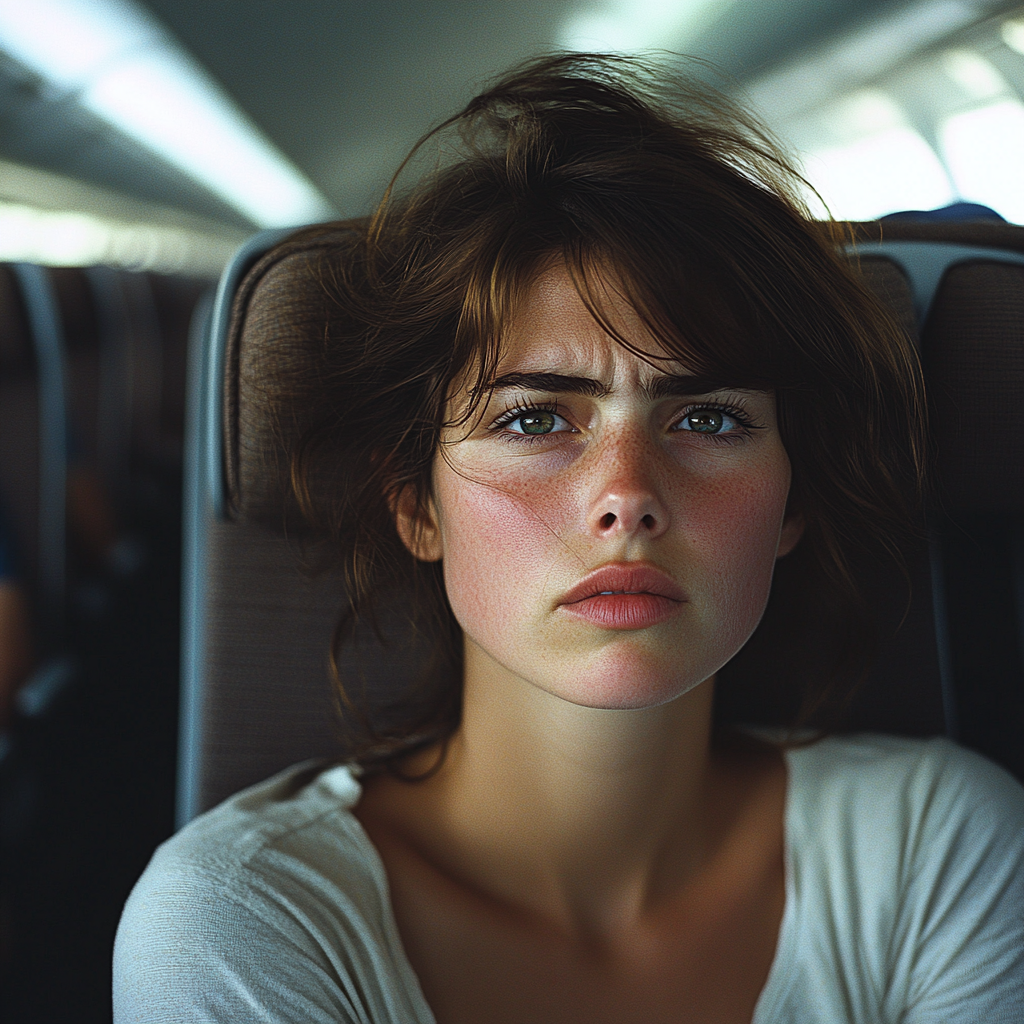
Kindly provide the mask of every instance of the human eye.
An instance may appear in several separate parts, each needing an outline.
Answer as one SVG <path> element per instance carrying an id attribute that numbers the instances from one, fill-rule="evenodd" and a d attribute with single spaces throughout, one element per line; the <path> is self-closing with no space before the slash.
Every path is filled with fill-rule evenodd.
<path id="1" fill-rule="evenodd" d="M 557 406 L 521 404 L 509 409 L 495 420 L 490 429 L 502 433 L 511 440 L 528 440 L 534 438 L 573 430 L 571 424 L 557 412 Z"/>
<path id="2" fill-rule="evenodd" d="M 705 403 L 690 406 L 684 410 L 680 418 L 675 421 L 673 430 L 690 432 L 709 437 L 717 441 L 735 441 L 749 435 L 756 426 L 741 408 L 714 403 Z"/>

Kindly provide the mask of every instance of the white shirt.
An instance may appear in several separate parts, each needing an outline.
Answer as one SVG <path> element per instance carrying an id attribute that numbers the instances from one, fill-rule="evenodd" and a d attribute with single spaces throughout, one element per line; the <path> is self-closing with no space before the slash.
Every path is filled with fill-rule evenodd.
<path id="1" fill-rule="evenodd" d="M 1024 1020 L 1024 788 L 994 764 L 943 739 L 919 741 L 874 735 L 827 739 L 786 753 L 786 903 L 775 957 L 752 1024 L 1022 1024 Z M 297 766 L 237 795 L 198 819 L 160 847 L 127 902 L 117 937 L 114 966 L 114 1024 L 260 1021 L 269 1024 L 435 1024 L 404 950 L 392 914 L 383 864 L 352 811 L 361 789 L 348 768 L 329 768 L 306 785 L 310 766 Z"/>

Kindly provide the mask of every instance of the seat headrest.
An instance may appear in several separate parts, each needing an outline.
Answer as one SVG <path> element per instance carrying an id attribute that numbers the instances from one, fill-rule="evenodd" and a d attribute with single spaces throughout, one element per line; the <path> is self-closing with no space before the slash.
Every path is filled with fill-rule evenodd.
<path id="1" fill-rule="evenodd" d="M 1024 407 L 1019 397 L 1024 393 L 1024 265 L 994 259 L 996 249 L 1012 254 L 1024 253 L 1024 227 L 999 221 L 923 222 L 893 220 L 852 225 L 855 236 L 862 242 L 928 242 L 979 249 L 978 260 L 961 260 L 944 272 L 927 320 L 920 328 L 922 357 L 929 394 L 932 433 L 937 450 L 936 496 L 941 508 L 951 513 L 1019 513 L 1024 511 Z"/>
<path id="2" fill-rule="evenodd" d="M 269 251 L 246 276 L 235 297 L 228 339 L 224 402 L 226 495 L 229 514 L 235 519 L 295 535 L 307 530 L 291 492 L 289 458 L 295 443 L 314 419 L 315 407 L 308 385 L 322 369 L 325 342 L 339 313 L 329 289 L 333 269 L 350 248 L 356 234 L 346 225 L 326 225 L 300 231 Z M 915 330 L 908 286 L 902 271 L 885 259 L 863 258 L 859 266 L 869 287 L 895 311 L 909 334 L 920 342 L 932 399 L 933 425 L 939 452 L 939 498 L 947 509 L 1024 510 L 1024 405 L 1018 400 L 1024 385 L 1024 267 L 984 261 L 953 266 L 944 277 L 927 324 Z M 884 224 L 886 239 L 953 240 L 967 244 L 1024 251 L 1024 231 L 1017 226 L 998 223 L 942 224 Z M 879 240 L 883 225 L 857 225 L 861 239 Z"/>
<path id="3" fill-rule="evenodd" d="M 343 257 L 354 236 L 350 228 L 328 225 L 302 231 L 270 250 L 245 277 L 234 299 L 227 345 L 224 402 L 225 478 L 228 515 L 239 521 L 264 526 L 276 532 L 300 533 L 305 529 L 290 487 L 290 452 L 309 425 L 316 410 L 307 400 L 309 379 L 319 372 L 328 326 L 337 315 L 328 287 L 332 263 Z"/>
<path id="4" fill-rule="evenodd" d="M 1024 343 L 1024 266 L 985 261 L 954 266 L 945 275 L 923 332 L 923 357 L 929 389 L 933 433 L 938 454 L 937 497 L 941 506 L 952 513 L 1024 512 Z"/>

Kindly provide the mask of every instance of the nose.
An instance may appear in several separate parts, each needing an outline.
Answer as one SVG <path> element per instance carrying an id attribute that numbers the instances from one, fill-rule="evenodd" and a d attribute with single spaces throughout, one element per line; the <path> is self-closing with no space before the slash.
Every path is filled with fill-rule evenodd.
<path id="1" fill-rule="evenodd" d="M 591 534 L 600 539 L 625 539 L 633 536 L 654 539 L 665 533 L 669 526 L 669 512 L 653 479 L 652 466 L 653 453 L 647 450 L 648 446 L 635 439 L 614 446 L 603 461 L 595 500 L 588 513 L 588 524 Z"/>

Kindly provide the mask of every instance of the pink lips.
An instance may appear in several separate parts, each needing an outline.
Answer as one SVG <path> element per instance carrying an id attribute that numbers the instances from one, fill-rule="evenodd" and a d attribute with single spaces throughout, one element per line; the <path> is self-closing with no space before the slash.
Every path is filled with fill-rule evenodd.
<path id="1" fill-rule="evenodd" d="M 686 596 L 679 586 L 665 573 L 645 563 L 634 562 L 605 565 L 586 576 L 560 599 L 559 606 L 569 614 L 605 628 L 620 629 L 641 629 L 654 625 L 671 617 L 686 600 Z"/>

